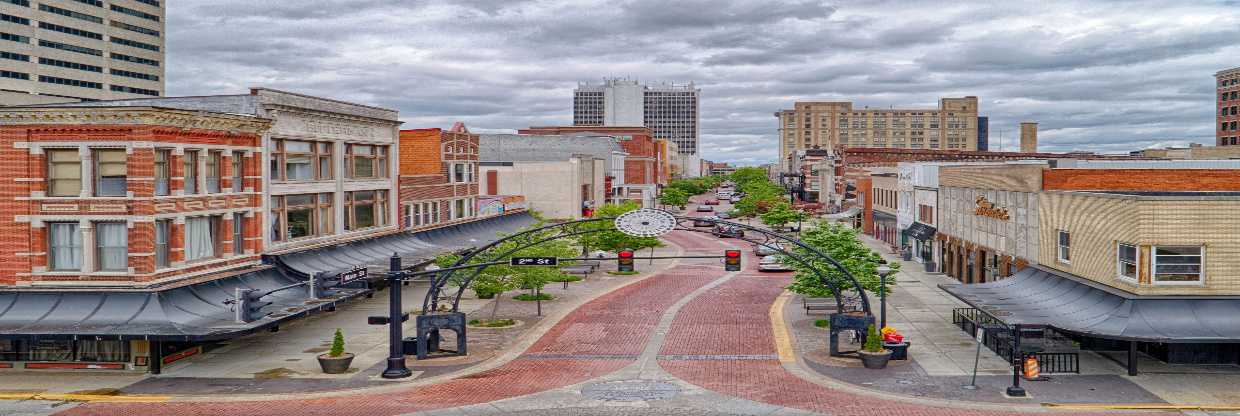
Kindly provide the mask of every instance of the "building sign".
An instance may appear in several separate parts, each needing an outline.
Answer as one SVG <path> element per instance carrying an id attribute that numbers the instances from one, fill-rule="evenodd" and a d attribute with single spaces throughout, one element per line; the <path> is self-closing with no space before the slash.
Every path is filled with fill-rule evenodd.
<path id="1" fill-rule="evenodd" d="M 1009 220 L 1010 218 L 1007 208 L 998 208 L 984 196 L 977 196 L 976 203 L 975 215 L 983 216 L 1003 220 Z"/>

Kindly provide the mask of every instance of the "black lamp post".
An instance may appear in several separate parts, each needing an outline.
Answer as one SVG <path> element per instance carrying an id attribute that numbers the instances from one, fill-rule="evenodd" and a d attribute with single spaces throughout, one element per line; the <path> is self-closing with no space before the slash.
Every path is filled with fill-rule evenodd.
<path id="1" fill-rule="evenodd" d="M 404 276 L 401 264 L 401 258 L 394 253 L 390 260 L 388 276 L 389 304 L 389 321 L 390 355 L 386 362 L 386 368 L 380 376 L 389 379 L 411 377 L 412 373 L 406 366 L 402 342 L 402 328 L 403 322 L 401 318 L 402 303 L 401 298 L 401 282 Z"/>
<path id="2" fill-rule="evenodd" d="M 894 270 L 886 264 L 880 264 L 876 270 L 880 277 L 880 288 L 879 292 L 880 298 L 880 330 L 886 327 L 886 301 L 887 293 L 886 284 L 888 276 L 894 273 Z"/>

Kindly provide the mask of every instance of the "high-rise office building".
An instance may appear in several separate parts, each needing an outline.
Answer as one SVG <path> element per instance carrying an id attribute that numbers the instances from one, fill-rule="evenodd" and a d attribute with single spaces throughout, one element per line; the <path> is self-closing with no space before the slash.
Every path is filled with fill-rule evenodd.
<path id="1" fill-rule="evenodd" d="M 574 90 L 574 126 L 606 126 L 627 127 L 644 126 L 652 129 L 655 139 L 666 139 L 677 145 L 679 154 L 686 155 L 697 155 L 699 131 L 699 90 L 691 82 L 687 84 L 664 83 L 653 85 L 646 85 L 633 80 L 609 78 L 600 84 L 582 83 Z"/>
<path id="2" fill-rule="evenodd" d="M 974 95 L 960 98 L 940 98 L 938 108 L 872 108 L 854 109 L 852 102 L 796 102 L 793 109 L 781 110 L 773 114 L 779 119 L 780 161 L 786 161 L 795 150 L 819 148 L 832 149 L 838 146 L 849 147 L 923 149 L 978 150 L 978 99 Z"/>
<path id="3" fill-rule="evenodd" d="M 165 7 L 162 0 L 0 0 L 0 105 L 15 105 L 90 100 L 137 98 L 163 95 L 165 88 Z"/>
<path id="4" fill-rule="evenodd" d="M 1223 146 L 1240 145 L 1240 66 L 1216 73 L 1217 88 L 1216 137 L 1216 145 Z"/>

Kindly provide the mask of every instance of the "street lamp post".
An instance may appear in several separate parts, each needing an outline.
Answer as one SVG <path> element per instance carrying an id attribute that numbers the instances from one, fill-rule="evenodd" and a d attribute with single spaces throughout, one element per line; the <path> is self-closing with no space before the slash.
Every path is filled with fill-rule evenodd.
<path id="1" fill-rule="evenodd" d="M 886 264 L 882 264 L 878 266 L 877 271 L 880 277 L 880 329 L 886 327 L 886 297 L 887 292 L 886 285 L 887 279 L 894 271 L 891 267 Z"/>

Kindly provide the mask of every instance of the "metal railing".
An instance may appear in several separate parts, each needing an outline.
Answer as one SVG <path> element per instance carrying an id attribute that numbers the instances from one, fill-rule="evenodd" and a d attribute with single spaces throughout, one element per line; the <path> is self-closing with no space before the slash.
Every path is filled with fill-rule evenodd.
<path id="1" fill-rule="evenodd" d="M 1038 361 L 1040 372 L 1044 374 L 1061 373 L 1071 373 L 1080 374 L 1079 361 L 1079 354 L 1074 352 L 1038 352 L 1032 354 Z"/>
<path id="2" fill-rule="evenodd" d="M 1040 372 L 1045 374 L 1060 373 L 1079 373 L 1079 354 L 1075 352 L 1051 352 L 1033 351 L 1039 348 L 1039 342 L 1028 342 L 1022 346 L 1019 359 L 1014 361 L 1013 328 L 987 312 L 974 308 L 953 308 L 952 322 L 968 334 L 973 335 L 979 326 L 986 329 L 982 344 L 1008 362 L 1017 363 L 1023 360 L 1025 356 L 1032 355 L 1038 359 Z M 1024 340 L 1030 341 L 1043 339 L 1045 328 L 1039 327 L 1022 327 L 1020 337 Z"/>

